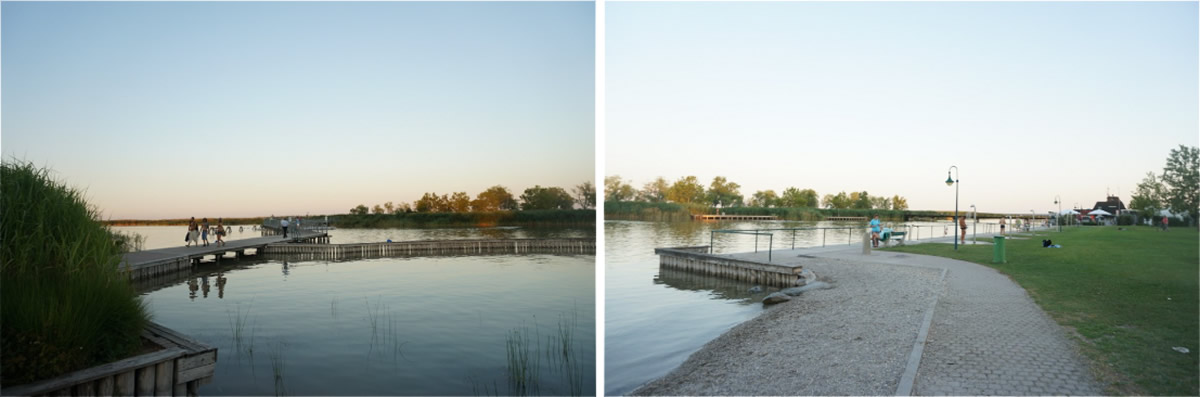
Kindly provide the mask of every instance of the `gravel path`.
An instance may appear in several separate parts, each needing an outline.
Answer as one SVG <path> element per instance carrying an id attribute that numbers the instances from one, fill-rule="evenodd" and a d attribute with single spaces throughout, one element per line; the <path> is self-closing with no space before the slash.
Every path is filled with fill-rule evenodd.
<path id="1" fill-rule="evenodd" d="M 941 290 L 939 269 L 879 264 L 833 259 L 805 259 L 806 266 L 834 288 L 809 291 L 790 301 L 776 305 L 761 315 L 734 328 L 709 343 L 671 373 L 636 390 L 635 395 L 887 395 L 895 393 L 927 308 Z"/>
<path id="2" fill-rule="evenodd" d="M 937 301 L 912 387 L 913 395 L 1102 395 L 1104 387 L 1095 379 L 1073 340 L 1014 281 L 993 269 L 977 264 L 937 257 L 879 251 L 865 257 L 859 248 L 842 247 L 775 252 L 776 257 L 802 261 L 833 289 L 809 291 L 734 328 L 704 346 L 675 371 L 636 390 L 634 395 L 891 395 L 896 393 L 930 303 Z M 945 282 L 939 282 L 943 268 L 946 272 Z"/>

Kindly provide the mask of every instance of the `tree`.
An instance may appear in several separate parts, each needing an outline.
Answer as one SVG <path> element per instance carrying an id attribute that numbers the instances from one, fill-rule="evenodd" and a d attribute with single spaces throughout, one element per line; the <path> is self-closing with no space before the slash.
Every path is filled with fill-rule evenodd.
<path id="1" fill-rule="evenodd" d="M 435 193 L 427 192 L 417 201 L 415 206 L 417 212 L 443 212 L 449 206 L 442 203 L 442 196 L 439 196 Z"/>
<path id="2" fill-rule="evenodd" d="M 885 210 L 891 209 L 892 203 L 891 199 L 886 197 L 878 196 L 871 196 L 869 199 L 872 208 L 876 209 Z"/>
<path id="3" fill-rule="evenodd" d="M 407 202 L 402 202 L 396 206 L 394 214 L 405 213 L 409 213 L 413 212 L 412 206 Z"/>
<path id="4" fill-rule="evenodd" d="M 895 194 L 891 200 L 892 208 L 894 210 L 907 210 L 909 207 L 905 198 L 904 198 Z"/>
<path id="5" fill-rule="evenodd" d="M 1152 172 L 1148 172 L 1145 178 L 1136 187 L 1132 195 L 1129 208 L 1137 211 L 1139 215 L 1153 220 L 1161 210 L 1165 208 L 1165 203 L 1164 192 L 1165 188 L 1157 176 Z"/>
<path id="6" fill-rule="evenodd" d="M 780 199 L 774 190 L 767 190 L 765 191 L 758 191 L 753 194 L 748 206 L 757 207 L 771 207 L 779 205 Z"/>
<path id="7" fill-rule="evenodd" d="M 1171 150 L 1161 177 L 1161 181 L 1164 186 L 1164 198 L 1172 213 L 1181 215 L 1186 213 L 1190 217 L 1195 219 L 1200 211 L 1200 148 L 1180 145 L 1179 148 Z"/>
<path id="8" fill-rule="evenodd" d="M 605 200 L 608 201 L 618 201 L 616 202 L 633 200 L 636 196 L 637 192 L 630 184 L 623 182 L 619 175 L 605 177 Z"/>
<path id="9" fill-rule="evenodd" d="M 385 213 L 390 214 L 395 213 L 395 207 L 393 203 L 394 202 L 389 201 L 383 204 L 383 205 L 385 212 Z"/>
<path id="10" fill-rule="evenodd" d="M 641 201 L 652 202 L 662 202 L 666 201 L 667 193 L 670 188 L 670 185 L 663 177 L 659 176 L 654 181 L 646 183 L 638 196 Z"/>
<path id="11" fill-rule="evenodd" d="M 821 203 L 822 207 L 829 209 L 845 209 L 850 208 L 851 200 L 844 191 L 839 193 L 836 195 L 826 194 L 823 198 Z"/>
<path id="12" fill-rule="evenodd" d="M 705 198 L 705 192 L 704 188 L 698 181 L 697 177 L 693 176 L 682 177 L 672 184 L 667 193 L 666 197 L 668 201 L 678 203 L 685 203 L 702 202 Z"/>
<path id="13" fill-rule="evenodd" d="M 349 210 L 349 212 L 353 215 L 366 215 L 369 211 L 368 207 L 362 204 L 361 204 Z"/>
<path id="14" fill-rule="evenodd" d="M 560 187 L 551 187 L 545 188 L 535 185 L 535 187 L 529 188 L 521 195 L 521 210 L 571 209 L 574 201 L 570 194 Z"/>
<path id="15" fill-rule="evenodd" d="M 574 187 L 573 191 L 575 195 L 575 199 L 580 208 L 587 209 L 594 208 L 596 204 L 596 190 L 591 181 L 586 181 L 581 184 Z"/>
<path id="16" fill-rule="evenodd" d="M 448 203 L 450 211 L 461 213 L 471 212 L 471 198 L 464 192 L 454 192 L 448 199 Z"/>
<path id="17" fill-rule="evenodd" d="M 505 210 L 516 210 L 518 206 L 515 199 L 508 189 L 500 185 L 496 185 L 478 194 L 476 200 L 471 202 L 472 211 L 483 212 L 491 212 Z"/>
<path id="18" fill-rule="evenodd" d="M 383 214 L 387 213 L 381 205 L 377 204 L 373 206 L 372 211 L 373 214 Z"/>
<path id="19" fill-rule="evenodd" d="M 870 195 L 865 191 L 862 192 L 852 192 L 850 198 L 850 204 L 851 208 L 858 209 L 872 209 L 872 205 Z"/>
<path id="20" fill-rule="evenodd" d="M 743 196 L 739 193 L 740 185 L 729 181 L 723 176 L 715 176 L 705 196 L 707 201 L 711 205 L 719 207 L 740 206 L 743 201 Z"/>

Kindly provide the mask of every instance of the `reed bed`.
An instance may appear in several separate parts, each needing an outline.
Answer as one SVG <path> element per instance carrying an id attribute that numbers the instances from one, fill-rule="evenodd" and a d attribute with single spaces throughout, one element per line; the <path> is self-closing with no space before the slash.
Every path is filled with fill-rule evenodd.
<path id="1" fill-rule="evenodd" d="M 5 386 L 21 384 L 116 360 L 136 353 L 140 347 L 140 332 L 151 318 L 145 305 L 118 266 L 122 249 L 108 228 L 101 223 L 99 211 L 86 202 L 82 193 L 54 180 L 49 170 L 26 162 L 7 161 L 0 165 L 0 279 L 3 283 L 0 293 L 0 351 L 0 382 Z"/>

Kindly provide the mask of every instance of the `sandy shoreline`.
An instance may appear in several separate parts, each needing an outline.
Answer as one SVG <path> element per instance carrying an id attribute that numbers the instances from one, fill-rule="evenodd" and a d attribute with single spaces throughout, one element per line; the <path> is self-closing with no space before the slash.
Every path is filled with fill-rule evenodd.
<path id="1" fill-rule="evenodd" d="M 941 271 L 937 269 L 828 259 L 822 259 L 817 263 L 806 265 L 834 288 L 806 292 L 790 301 L 776 305 L 757 317 L 735 327 L 707 344 L 669 374 L 640 387 L 631 394 L 642 395 L 889 395 L 895 392 L 927 308 L 943 287 L 939 282 Z"/>

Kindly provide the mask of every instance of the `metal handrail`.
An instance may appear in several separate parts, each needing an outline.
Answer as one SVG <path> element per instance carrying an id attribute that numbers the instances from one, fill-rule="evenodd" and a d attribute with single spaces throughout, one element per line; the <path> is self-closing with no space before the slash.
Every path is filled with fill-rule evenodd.
<path id="1" fill-rule="evenodd" d="M 302 218 L 298 228 L 319 233 L 327 233 L 329 229 L 328 219 L 326 218 Z M 281 223 L 281 219 L 271 218 L 263 220 L 263 227 L 278 230 L 282 228 Z M 296 227 L 296 218 L 289 217 L 289 227 Z"/>

